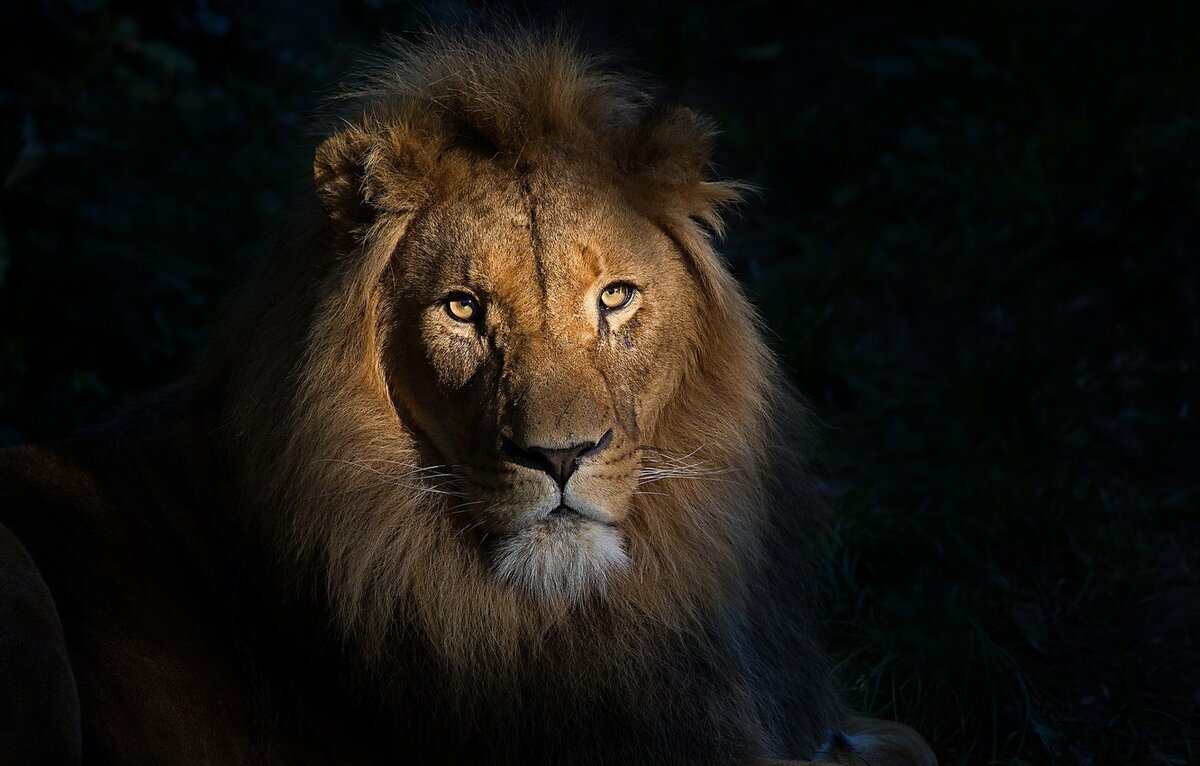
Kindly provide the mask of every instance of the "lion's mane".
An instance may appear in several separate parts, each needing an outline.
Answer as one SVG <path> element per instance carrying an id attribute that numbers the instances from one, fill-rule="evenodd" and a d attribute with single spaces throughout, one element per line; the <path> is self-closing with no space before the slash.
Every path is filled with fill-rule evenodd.
<path id="1" fill-rule="evenodd" d="M 210 438 L 231 479 L 222 504 L 249 557 L 267 552 L 265 590 L 318 603 L 360 682 L 409 714 L 418 704 L 460 727 L 493 720 L 523 721 L 533 731 L 560 706 L 606 706 L 643 711 L 643 741 L 669 738 L 669 721 L 680 700 L 712 693 L 743 698 L 744 719 L 706 721 L 746 751 L 812 750 L 839 712 L 817 637 L 814 544 L 825 514 L 808 469 L 806 415 L 760 335 L 758 318 L 709 242 L 740 187 L 706 177 L 713 132 L 691 111 L 655 105 L 643 89 L 582 54 L 566 37 L 511 34 L 496 37 L 436 33 L 413 44 L 392 46 L 343 99 L 315 158 L 316 187 L 258 274 L 231 304 L 213 335 L 199 385 L 215 416 Z M 655 494 L 637 494 L 626 537 L 631 568 L 614 576 L 602 596 L 574 605 L 548 605 L 498 581 L 455 513 L 455 501 L 422 475 L 422 450 L 389 398 L 389 375 L 381 356 L 386 268 L 441 174 L 469 172 L 469 162 L 488 161 L 526 173 L 551 154 L 603 160 L 613 168 L 625 199 L 675 241 L 702 292 L 706 310 L 697 335 L 678 338 L 690 348 L 690 365 L 647 442 L 693 457 L 708 480 L 659 482 Z"/>

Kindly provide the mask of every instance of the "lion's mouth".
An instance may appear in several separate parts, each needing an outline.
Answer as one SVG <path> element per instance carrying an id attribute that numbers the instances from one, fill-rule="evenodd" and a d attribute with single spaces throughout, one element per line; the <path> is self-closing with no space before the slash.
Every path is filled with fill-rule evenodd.
<path id="1" fill-rule="evenodd" d="M 493 538 L 487 550 L 496 573 L 501 580 L 529 593 L 554 602 L 575 602 L 588 593 L 603 591 L 610 577 L 616 572 L 629 569 L 630 561 L 622 543 L 621 532 L 610 522 L 597 519 L 585 512 L 560 503 L 534 523 Z"/>
<path id="2" fill-rule="evenodd" d="M 547 518 L 565 518 L 580 515 L 579 512 L 564 503 L 561 503 L 547 514 Z"/>
<path id="3" fill-rule="evenodd" d="M 607 527 L 614 527 L 613 519 L 605 515 L 585 509 L 578 509 L 561 501 L 534 524 L 562 529 L 569 529 L 580 525 L 595 524 Z"/>

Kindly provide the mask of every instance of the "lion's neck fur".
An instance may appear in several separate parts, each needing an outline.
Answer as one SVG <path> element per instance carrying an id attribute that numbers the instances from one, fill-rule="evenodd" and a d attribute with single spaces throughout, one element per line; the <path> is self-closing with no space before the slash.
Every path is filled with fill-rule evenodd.
<path id="1" fill-rule="evenodd" d="M 294 600 L 316 602 L 356 677 L 392 708 L 413 714 L 413 689 L 425 692 L 424 706 L 460 721 L 526 721 L 572 703 L 670 717 L 671 711 L 729 718 L 725 739 L 750 738 L 750 750 L 766 748 L 772 717 L 802 718 L 791 737 L 809 747 L 822 735 L 836 704 L 811 624 L 811 541 L 796 538 L 813 531 L 820 509 L 807 483 L 805 462 L 791 437 L 805 431 L 801 411 L 758 333 L 755 314 L 714 252 L 698 219 L 719 226 L 715 207 L 735 195 L 729 188 L 701 182 L 698 175 L 674 205 L 648 206 L 651 217 L 687 256 L 708 305 L 693 359 L 646 440 L 684 455 L 698 450 L 717 472 L 708 481 L 663 481 L 653 494 L 638 495 L 628 520 L 629 570 L 613 573 L 602 592 L 576 604 L 541 600 L 500 582 L 487 561 L 486 546 L 457 512 L 453 499 L 436 493 L 422 477 L 428 453 L 392 404 L 377 338 L 381 279 L 415 211 L 392 211 L 349 233 L 315 207 L 301 211 L 300 221 L 229 310 L 214 336 L 197 384 L 216 413 L 209 435 L 224 463 L 230 490 L 224 521 L 245 552 L 272 560 L 264 587 Z M 778 672 L 778 662 L 798 665 Z"/>
<path id="2" fill-rule="evenodd" d="M 313 324 L 286 329 L 280 309 L 265 305 L 264 333 L 231 346 L 241 358 L 220 376 L 222 412 L 213 438 L 241 460 L 230 462 L 238 519 L 230 519 L 255 546 L 266 546 L 278 562 L 272 586 L 301 599 L 314 584 L 331 626 L 360 677 L 387 697 L 394 684 L 412 682 L 406 666 L 415 647 L 428 659 L 442 703 L 464 717 L 494 714 L 497 698 L 521 694 L 532 668 L 578 696 L 597 695 L 612 703 L 644 704 L 646 678 L 660 678 L 678 664 L 705 667 L 716 676 L 755 661 L 746 651 L 749 591 L 764 567 L 764 539 L 772 510 L 766 470 L 779 463 L 779 417 L 788 417 L 789 396 L 772 384 L 773 365 L 749 321 L 750 313 L 715 317 L 725 325 L 683 377 L 679 390 L 648 440 L 684 453 L 698 449 L 721 472 L 710 481 L 662 482 L 653 494 L 639 495 L 629 520 L 632 569 L 614 574 L 602 595 L 576 604 L 545 603 L 502 583 L 490 569 L 480 540 L 465 528 L 451 498 L 431 492 L 420 476 L 422 450 L 391 405 L 371 323 L 361 320 L 376 313 L 376 277 L 404 229 L 402 221 L 379 234 L 362 267 L 326 275 Z M 269 359 L 268 345 L 304 349 L 298 360 L 260 364 L 253 377 L 237 379 L 248 358 Z"/>

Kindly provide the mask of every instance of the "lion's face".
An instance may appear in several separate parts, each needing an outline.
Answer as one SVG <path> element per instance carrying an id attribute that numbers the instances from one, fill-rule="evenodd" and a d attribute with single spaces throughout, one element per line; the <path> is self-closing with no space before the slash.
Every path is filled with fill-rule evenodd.
<path id="1" fill-rule="evenodd" d="M 692 759 L 726 763 L 794 740 L 794 751 L 813 751 L 839 709 L 814 637 L 813 551 L 824 511 L 802 451 L 807 419 L 758 332 L 758 319 L 712 244 L 742 185 L 710 178 L 713 128 L 692 111 L 660 104 L 560 39 L 432 36 L 368 77 L 313 154 L 313 189 L 268 260 L 228 309 L 193 387 L 205 458 L 229 483 L 214 493 L 213 521 L 246 576 L 247 603 L 267 604 L 291 626 L 315 621 L 315 643 L 344 651 L 346 692 L 385 707 L 369 717 L 399 737 L 435 740 L 444 761 L 479 762 L 475 746 L 510 739 L 501 756 L 613 762 Z M 561 711 L 570 709 L 572 725 L 557 725 Z"/>
<path id="2" fill-rule="evenodd" d="M 668 237 L 625 203 L 616 189 L 574 174 L 545 172 L 523 178 L 480 169 L 414 219 L 383 282 L 392 306 L 381 329 L 388 339 L 385 366 L 394 402 L 401 416 L 429 447 L 430 473 L 451 473 L 455 479 L 439 488 L 461 495 L 454 510 L 482 543 L 498 576 L 541 595 L 572 598 L 602 585 L 607 576 L 627 565 L 622 529 L 638 484 L 647 433 L 683 375 L 697 306 L 687 266 Z"/>

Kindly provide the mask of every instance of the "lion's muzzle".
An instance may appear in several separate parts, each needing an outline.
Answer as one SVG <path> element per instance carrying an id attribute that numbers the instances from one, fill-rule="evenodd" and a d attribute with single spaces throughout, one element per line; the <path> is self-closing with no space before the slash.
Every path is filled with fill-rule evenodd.
<path id="1" fill-rule="evenodd" d="M 596 441 L 587 441 L 560 448 L 537 446 L 522 446 L 505 436 L 502 440 L 502 452 L 504 457 L 511 462 L 530 468 L 544 471 L 552 478 L 561 490 L 565 489 L 567 483 L 578 467 L 581 461 L 592 457 L 603 451 L 612 441 L 613 429 L 609 429 Z"/>

